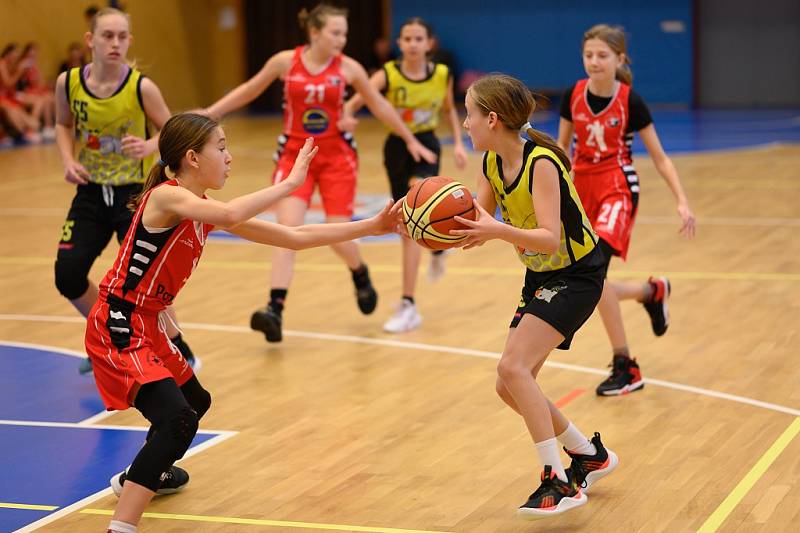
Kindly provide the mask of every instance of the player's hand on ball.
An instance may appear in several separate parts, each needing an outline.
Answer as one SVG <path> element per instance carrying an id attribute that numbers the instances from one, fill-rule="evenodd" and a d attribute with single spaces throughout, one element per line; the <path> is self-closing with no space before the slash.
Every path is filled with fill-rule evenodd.
<path id="1" fill-rule="evenodd" d="M 454 218 L 456 221 L 468 227 L 468 229 L 449 230 L 451 235 L 466 237 L 459 246 L 463 248 L 468 249 L 482 245 L 487 241 L 497 237 L 497 229 L 503 225 L 499 222 L 476 202 L 474 204 L 476 210 L 477 216 L 475 221 L 458 216 Z"/>
<path id="2" fill-rule="evenodd" d="M 292 169 L 288 176 L 284 181 L 289 183 L 293 190 L 301 186 L 305 181 L 310 164 L 320 147 L 314 145 L 314 137 L 308 137 L 298 154 Z"/>
<path id="3" fill-rule="evenodd" d="M 371 218 L 375 228 L 372 233 L 376 236 L 399 231 L 400 227 L 404 227 L 402 216 L 402 200 L 395 202 L 389 200 L 380 213 Z"/>

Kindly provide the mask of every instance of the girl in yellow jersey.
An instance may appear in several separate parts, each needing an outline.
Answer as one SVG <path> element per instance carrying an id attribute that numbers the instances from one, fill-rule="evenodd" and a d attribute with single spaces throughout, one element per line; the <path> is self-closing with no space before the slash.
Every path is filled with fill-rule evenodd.
<path id="1" fill-rule="evenodd" d="M 56 139 L 63 163 L 66 182 L 77 184 L 77 190 L 62 230 L 55 267 L 55 282 L 58 290 L 85 317 L 97 299 L 99 289 L 87 278 L 92 265 L 115 233 L 119 243 L 124 237 L 134 215 L 127 206 L 129 199 L 140 192 L 147 170 L 152 166 L 157 148 L 158 132 L 171 114 L 157 86 L 140 72 L 126 63 L 126 55 L 132 40 L 128 15 L 114 8 L 104 8 L 93 17 L 90 31 L 85 34 L 86 43 L 92 51 L 92 60 L 90 64 L 60 73 L 56 85 L 57 120 Z M 199 364 L 177 328 L 174 312 L 170 306 L 167 312 L 166 328 L 174 344 L 197 371 Z M 80 363 L 79 370 L 83 375 L 93 370 L 88 358 Z"/>
<path id="2" fill-rule="evenodd" d="M 86 45 L 92 50 L 92 61 L 87 66 L 74 68 L 60 74 L 56 84 L 56 140 L 61 155 L 66 181 L 78 186 L 62 230 L 55 267 L 55 282 L 58 290 L 86 317 L 98 298 L 98 286 L 87 278 L 95 260 L 107 245 L 115 232 L 119 242 L 125 237 L 134 215 L 128 207 L 129 200 L 140 193 L 148 170 L 153 164 L 153 154 L 157 150 L 158 132 L 171 114 L 158 87 L 125 61 L 131 43 L 130 22 L 126 14 L 114 8 L 103 8 L 93 17 L 90 31 L 85 34 Z M 197 369 L 196 359 L 177 328 L 172 309 L 168 306 L 164 324 L 173 346 Z M 181 388 L 187 400 L 198 413 L 205 412 L 205 391 L 193 377 Z M 175 492 L 188 482 L 187 473 L 173 466 L 165 475 L 159 493 Z M 93 371 L 89 358 L 81 362 L 79 371 L 85 374 Z"/>
<path id="3" fill-rule="evenodd" d="M 612 471 L 618 463 L 617 455 L 603 446 L 598 432 L 589 440 L 545 397 L 536 381 L 538 373 L 553 348 L 568 349 L 574 334 L 590 316 L 601 296 L 605 271 L 604 258 L 569 175 L 570 160 L 551 138 L 531 128 L 527 121 L 535 107 L 535 101 L 526 86 L 512 77 L 498 74 L 479 79 L 467 90 L 465 127 L 476 150 L 485 150 L 482 173 L 478 180 L 477 221 L 457 218 L 470 229 L 452 230 L 452 234 L 466 236 L 464 248 L 479 246 L 491 239 L 502 239 L 513 245 L 526 270 L 524 287 L 498 367 L 497 392 L 504 402 L 522 416 L 534 442 L 543 466 L 540 486 L 517 511 L 522 518 L 533 519 L 554 515 L 587 503 L 582 490 Z M 570 469 L 564 470 L 557 442 L 562 444 L 572 460 Z M 505 223 L 501 223 L 492 216 L 498 206 Z M 524 126 L 529 139 L 524 141 L 519 134 Z"/>
<path id="4" fill-rule="evenodd" d="M 370 84 L 385 94 L 409 129 L 422 144 L 440 156 L 441 148 L 434 131 L 438 124 L 440 113 L 444 111 L 454 133 L 454 154 L 456 167 L 465 168 L 467 157 L 460 134 L 459 121 L 453 98 L 453 77 L 446 64 L 430 62 L 428 58 L 432 43 L 433 31 L 429 24 L 415 16 L 401 25 L 397 43 L 403 57 L 388 62 L 370 78 Z M 384 146 L 384 160 L 394 200 L 402 199 L 415 181 L 437 175 L 439 171 L 439 158 L 433 164 L 423 160 L 416 161 L 408 151 L 402 137 L 389 133 Z M 403 239 L 402 300 L 395 313 L 384 325 L 383 330 L 392 334 L 413 330 L 421 324 L 422 318 L 417 310 L 414 298 L 417 275 L 422 249 L 409 239 Z M 428 278 L 434 281 L 444 273 L 443 250 L 433 253 Z M 357 94 L 345 106 L 346 115 L 350 116 L 363 106 L 363 99 Z"/>

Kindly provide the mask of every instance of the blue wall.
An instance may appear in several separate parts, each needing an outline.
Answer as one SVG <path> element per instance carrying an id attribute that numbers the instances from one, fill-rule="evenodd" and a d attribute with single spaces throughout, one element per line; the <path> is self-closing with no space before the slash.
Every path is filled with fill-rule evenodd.
<path id="1" fill-rule="evenodd" d="M 649 104 L 665 103 L 690 105 L 692 101 L 692 17 L 691 0 L 657 0 L 646 2 L 631 0 L 610 0 L 600 3 L 584 0 L 564 0 L 550 3 L 520 0 L 397 0 L 392 3 L 392 39 L 396 38 L 401 22 L 413 16 L 421 16 L 433 25 L 444 47 L 456 56 L 459 70 L 500 71 L 517 76 L 534 89 L 564 89 L 585 75 L 580 55 L 580 44 L 584 31 L 596 23 L 607 23 L 624 26 L 628 37 L 628 51 L 633 61 L 634 87 Z M 682 33 L 664 33 L 660 24 L 665 21 L 681 21 L 685 29 Z"/>

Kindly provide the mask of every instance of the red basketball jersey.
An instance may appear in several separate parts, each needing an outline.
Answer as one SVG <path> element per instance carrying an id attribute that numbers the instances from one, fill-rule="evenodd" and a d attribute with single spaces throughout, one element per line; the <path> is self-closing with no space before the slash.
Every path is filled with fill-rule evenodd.
<path id="1" fill-rule="evenodd" d="M 301 46 L 296 48 L 289 68 L 285 76 L 284 87 L 284 135 L 290 138 L 305 138 L 312 135 L 316 138 L 325 138 L 339 135 L 340 133 L 336 125 L 340 117 L 345 95 L 345 80 L 341 70 L 342 54 L 335 56 L 321 72 L 312 75 L 304 66 L 301 55 L 305 47 Z"/>
<path id="2" fill-rule="evenodd" d="M 115 262 L 101 283 L 99 290 L 103 300 L 111 295 L 136 305 L 137 310 L 147 312 L 159 312 L 172 303 L 174 298 L 185 283 L 198 263 L 208 234 L 213 226 L 184 218 L 178 225 L 164 231 L 152 232 L 145 228 L 141 219 L 144 208 L 152 191 L 146 195 L 136 211 L 132 223 L 120 248 Z M 175 180 L 169 180 L 159 186 L 179 186 Z"/>
<path id="3" fill-rule="evenodd" d="M 631 164 L 631 148 L 633 135 L 626 133 L 629 118 L 628 105 L 630 87 L 622 82 L 616 84 L 617 88 L 608 105 L 600 112 L 595 114 L 587 102 L 588 78 L 577 82 L 572 92 L 570 106 L 574 131 L 574 143 L 573 166 L 576 172 L 587 171 L 603 171 Z"/>

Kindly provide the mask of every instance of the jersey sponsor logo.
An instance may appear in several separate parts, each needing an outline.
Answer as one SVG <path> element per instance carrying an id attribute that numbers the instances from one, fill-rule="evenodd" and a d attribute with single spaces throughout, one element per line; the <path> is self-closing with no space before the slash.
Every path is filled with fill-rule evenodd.
<path id="1" fill-rule="evenodd" d="M 545 255 L 547 254 L 542 254 L 539 252 L 529 250 L 523 247 L 517 246 L 517 250 L 520 255 L 527 257 L 535 257 L 539 255 Z"/>
<path id="2" fill-rule="evenodd" d="M 166 287 L 159 283 L 156 289 L 155 297 L 163 301 L 166 305 L 170 305 L 174 299 L 175 295 L 167 291 Z"/>
<path id="3" fill-rule="evenodd" d="M 184 245 L 190 248 L 190 249 L 194 249 L 194 245 L 192 240 L 188 238 L 185 238 L 180 241 L 183 245 Z"/>
<path id="4" fill-rule="evenodd" d="M 303 113 L 302 118 L 303 129 L 308 133 L 315 134 L 321 133 L 327 130 L 330 120 L 330 119 L 326 111 L 320 108 L 310 108 Z"/>
<path id="5" fill-rule="evenodd" d="M 567 285 L 562 283 L 563 284 L 555 285 L 549 288 L 543 287 L 538 288 L 534 294 L 534 298 L 546 301 L 548 303 L 561 291 L 567 288 Z"/>
<path id="6" fill-rule="evenodd" d="M 620 123 L 620 119 L 618 117 L 614 116 L 607 119 L 606 123 L 606 127 L 607 126 L 611 128 L 617 127 Z"/>
<path id="7" fill-rule="evenodd" d="M 124 314 L 123 313 L 119 311 L 115 311 L 111 310 L 109 314 L 109 315 L 112 319 L 116 319 L 125 320 L 126 318 Z"/>
<path id="8" fill-rule="evenodd" d="M 588 116 L 584 113 L 583 112 L 579 112 L 573 117 L 575 121 L 589 121 L 589 120 Z"/>
<path id="9" fill-rule="evenodd" d="M 308 79 L 305 75 L 299 74 L 291 74 L 293 75 L 289 75 L 286 79 L 287 82 L 300 82 L 300 83 L 304 82 Z"/>
<path id="10" fill-rule="evenodd" d="M 341 77 L 337 75 L 331 75 L 327 76 L 327 84 L 333 87 L 338 87 L 342 82 Z"/>

